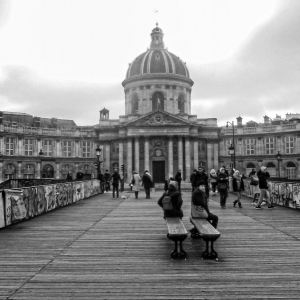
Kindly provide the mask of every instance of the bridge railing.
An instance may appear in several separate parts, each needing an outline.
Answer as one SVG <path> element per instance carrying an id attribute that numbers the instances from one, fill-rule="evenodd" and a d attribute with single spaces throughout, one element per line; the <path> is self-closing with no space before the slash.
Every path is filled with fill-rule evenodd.
<path id="1" fill-rule="evenodd" d="M 94 180 L 67 182 L 63 182 L 51 184 L 24 187 L 13 189 L 4 189 L 0 195 L 0 228 L 8 226 L 14 223 L 22 221 L 36 216 L 61 207 L 74 203 L 100 193 L 100 182 L 95 179 Z"/>
<path id="2" fill-rule="evenodd" d="M 300 209 L 300 181 L 270 181 L 270 196 L 272 203 L 283 206 L 296 209 Z M 244 179 L 244 184 L 245 190 L 241 193 L 245 196 L 253 198 L 254 194 L 253 193 L 253 187 L 250 183 L 250 179 Z"/>

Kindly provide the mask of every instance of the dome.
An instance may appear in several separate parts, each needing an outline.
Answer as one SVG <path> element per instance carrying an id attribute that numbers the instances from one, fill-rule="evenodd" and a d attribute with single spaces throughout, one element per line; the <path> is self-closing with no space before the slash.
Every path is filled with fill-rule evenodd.
<path id="1" fill-rule="evenodd" d="M 133 76 L 145 74 L 160 73 L 175 74 L 184 76 L 189 78 L 189 73 L 185 63 L 178 57 L 172 53 L 165 49 L 150 49 L 140 55 L 130 64 L 128 69 L 126 78 L 129 78 Z"/>
<path id="2" fill-rule="evenodd" d="M 184 76 L 189 78 L 189 73 L 185 63 L 177 56 L 170 52 L 164 48 L 163 37 L 163 33 L 162 29 L 158 27 L 158 23 L 157 26 L 152 30 L 151 34 L 152 41 L 151 39 L 150 49 L 140 55 L 130 64 L 126 75 L 126 79 L 136 76 L 147 74 L 172 74 Z"/>

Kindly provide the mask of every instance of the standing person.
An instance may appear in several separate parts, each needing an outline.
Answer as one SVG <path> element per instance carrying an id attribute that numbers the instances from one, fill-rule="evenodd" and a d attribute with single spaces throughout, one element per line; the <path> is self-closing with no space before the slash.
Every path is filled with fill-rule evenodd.
<path id="1" fill-rule="evenodd" d="M 172 177 L 171 177 L 167 180 L 165 180 L 164 189 L 166 193 L 168 190 L 169 183 L 172 181 L 174 181 L 176 180 Z"/>
<path id="2" fill-rule="evenodd" d="M 72 175 L 69 170 L 66 177 L 66 181 L 72 181 Z"/>
<path id="3" fill-rule="evenodd" d="M 262 207 L 260 206 L 264 198 L 268 205 L 269 210 L 270 209 L 274 208 L 274 207 L 270 201 L 270 195 L 268 190 L 269 188 L 267 181 L 267 178 L 270 178 L 270 174 L 266 171 L 268 169 L 264 166 L 262 166 L 260 170 L 257 173 L 257 175 L 259 179 L 260 197 L 257 204 L 256 209 L 262 209 Z"/>
<path id="4" fill-rule="evenodd" d="M 217 216 L 213 214 L 209 211 L 207 198 L 205 192 L 205 185 L 200 185 L 199 187 L 195 189 L 194 193 L 192 194 L 191 213 L 192 218 L 196 218 L 205 219 L 211 223 L 214 228 L 217 228 L 218 220 L 218 216 Z M 198 231 L 194 228 L 190 230 L 192 234 L 197 232 Z"/>
<path id="5" fill-rule="evenodd" d="M 113 193 L 113 198 L 115 198 L 115 193 L 116 191 L 117 200 L 119 197 L 119 182 L 121 182 L 121 178 L 117 170 L 118 169 L 114 169 L 114 173 L 112 175 L 109 179 L 108 181 L 109 183 L 112 179 Z"/>
<path id="6" fill-rule="evenodd" d="M 139 175 L 136 171 L 133 171 L 133 174 L 131 178 L 132 190 L 134 191 L 135 195 L 135 199 L 138 199 L 138 195 L 140 188 L 140 184 L 138 183 L 142 180 L 141 179 Z"/>
<path id="7" fill-rule="evenodd" d="M 205 185 L 205 192 L 208 200 L 209 198 L 209 190 L 208 179 L 208 175 L 205 173 L 203 168 L 201 167 L 199 167 L 194 180 L 194 185 L 195 187 L 199 187 L 200 185 L 200 183 Z"/>
<path id="8" fill-rule="evenodd" d="M 252 204 L 255 205 L 253 204 L 257 205 L 257 202 L 259 198 L 260 193 L 259 184 L 259 179 L 257 175 L 255 170 L 253 168 L 252 171 L 250 174 L 252 173 L 251 177 L 250 178 L 250 185 L 252 186 L 253 196 L 253 200 Z"/>
<path id="9" fill-rule="evenodd" d="M 81 168 L 80 168 L 78 172 L 76 174 L 76 179 L 81 181 L 82 180 L 84 175 Z"/>
<path id="10" fill-rule="evenodd" d="M 196 168 L 195 170 L 194 168 L 193 172 L 190 177 L 190 180 L 192 188 L 192 194 L 194 192 L 195 188 L 196 188 L 194 184 L 195 184 L 195 179 L 197 172 Z"/>
<path id="11" fill-rule="evenodd" d="M 243 178 L 238 170 L 237 169 L 233 175 L 233 191 L 237 193 L 237 197 L 238 197 L 233 203 L 234 208 L 238 202 L 239 209 L 240 208 L 242 208 L 241 201 L 241 192 L 244 191 L 244 183 Z"/>
<path id="12" fill-rule="evenodd" d="M 212 189 L 212 191 L 214 194 L 215 196 L 216 192 L 217 180 L 217 175 L 215 170 L 213 168 L 210 173 L 210 181 Z"/>
<path id="13" fill-rule="evenodd" d="M 222 166 L 222 169 L 223 167 L 225 171 L 225 175 L 229 176 L 229 173 L 225 166 Z"/>
<path id="14" fill-rule="evenodd" d="M 100 182 L 100 189 L 103 194 L 105 190 L 105 181 L 104 174 L 102 174 L 101 170 L 98 175 L 98 179 Z"/>
<path id="15" fill-rule="evenodd" d="M 104 175 L 106 186 L 106 191 L 107 193 L 110 189 L 109 178 L 110 180 L 110 174 L 107 169 L 105 173 L 104 174 Z"/>
<path id="16" fill-rule="evenodd" d="M 218 189 L 220 196 L 220 205 L 222 208 L 226 208 L 226 201 L 228 194 L 228 182 L 229 178 L 228 175 L 226 175 L 224 167 L 223 166 L 220 170 L 220 173 L 218 177 L 217 178 Z"/>
<path id="17" fill-rule="evenodd" d="M 144 174 L 142 178 L 142 182 L 143 182 L 142 184 L 144 187 L 146 195 L 146 199 L 150 199 L 150 189 L 152 186 L 152 177 L 149 172 L 148 170 L 145 170 Z"/>
<path id="18" fill-rule="evenodd" d="M 179 169 L 175 176 L 175 180 L 178 184 L 178 191 L 181 192 L 181 180 L 182 182 L 181 170 Z"/>
<path id="19" fill-rule="evenodd" d="M 256 172 L 254 168 L 253 168 L 251 172 L 249 174 L 249 178 L 253 177 L 251 176 L 257 173 Z"/>
<path id="20" fill-rule="evenodd" d="M 164 211 L 164 218 L 174 218 L 179 217 L 181 220 L 183 216 L 183 212 L 181 208 L 183 203 L 182 196 L 181 198 L 181 194 L 177 189 L 177 182 L 175 181 L 170 181 L 168 188 L 168 191 L 163 193 L 163 194 L 157 202 L 160 207 L 163 207 L 163 200 L 165 196 L 169 196 L 172 204 L 172 210 L 168 211 Z"/>

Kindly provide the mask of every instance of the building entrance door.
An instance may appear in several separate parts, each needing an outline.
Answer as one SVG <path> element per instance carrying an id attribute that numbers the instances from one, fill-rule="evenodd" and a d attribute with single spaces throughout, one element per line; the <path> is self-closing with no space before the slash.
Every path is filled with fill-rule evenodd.
<path id="1" fill-rule="evenodd" d="M 152 167 L 153 173 L 153 179 L 154 183 L 164 183 L 165 181 L 165 161 L 153 161 L 153 169 Z"/>

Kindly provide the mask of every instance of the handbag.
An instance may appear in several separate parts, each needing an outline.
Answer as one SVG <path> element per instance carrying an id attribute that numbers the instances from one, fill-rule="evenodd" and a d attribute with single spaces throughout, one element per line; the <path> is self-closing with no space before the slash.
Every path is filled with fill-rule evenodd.
<path id="1" fill-rule="evenodd" d="M 131 181 L 131 184 L 134 185 L 135 183 L 134 175 Z"/>
<path id="2" fill-rule="evenodd" d="M 218 184 L 218 190 L 227 190 L 227 183 L 223 182 L 222 182 Z"/>
<path id="3" fill-rule="evenodd" d="M 197 218 L 206 219 L 208 218 L 208 214 L 206 210 L 201 206 L 197 206 L 192 203 L 191 206 L 191 214 L 192 218 Z"/>
<path id="4" fill-rule="evenodd" d="M 257 177 L 251 176 L 250 186 L 251 185 L 258 185 L 258 183 L 259 181 Z"/>

